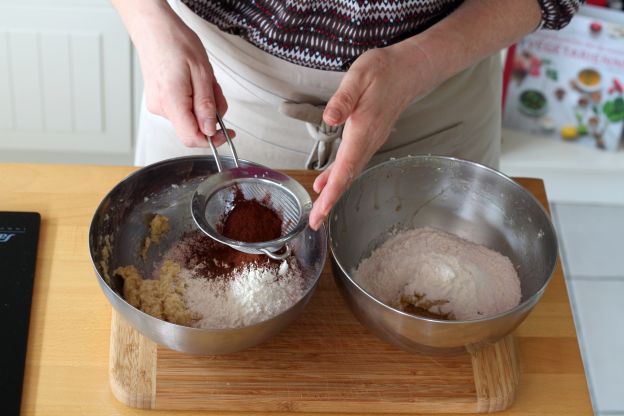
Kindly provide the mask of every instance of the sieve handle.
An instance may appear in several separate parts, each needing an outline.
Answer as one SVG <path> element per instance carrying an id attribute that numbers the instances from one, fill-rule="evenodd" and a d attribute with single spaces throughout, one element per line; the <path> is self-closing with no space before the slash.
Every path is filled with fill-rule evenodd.
<path id="1" fill-rule="evenodd" d="M 235 165 L 238 169 L 239 163 L 237 153 L 228 132 L 226 127 L 220 115 L 217 112 L 216 116 L 218 121 L 218 123 L 225 137 L 231 152 Z M 216 151 L 216 147 L 214 150 L 213 148 L 213 153 L 217 152 Z M 218 170 L 221 171 L 221 169 Z"/>
<path id="2" fill-rule="evenodd" d="M 222 169 L 222 165 L 217 149 L 212 140 L 210 136 L 206 136 L 206 138 L 209 144 L 217 166 L 218 172 L 222 172 L 223 168 Z"/>
<path id="3" fill-rule="evenodd" d="M 290 246 L 286 245 L 285 248 L 284 252 L 280 254 L 275 253 L 277 252 L 272 252 L 268 250 L 263 248 L 262 248 L 258 250 L 269 257 L 274 260 L 283 260 L 290 256 L 291 252 Z"/>

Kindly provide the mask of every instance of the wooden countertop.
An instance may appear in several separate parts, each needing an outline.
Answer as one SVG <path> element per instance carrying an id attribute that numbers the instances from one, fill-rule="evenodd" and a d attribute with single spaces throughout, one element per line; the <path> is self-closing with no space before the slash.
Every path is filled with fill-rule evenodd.
<path id="1" fill-rule="evenodd" d="M 32 308 L 22 411 L 26 415 L 107 415 L 168 414 L 164 412 L 148 412 L 131 409 L 119 403 L 110 392 L 108 378 L 108 363 L 111 308 L 98 286 L 88 253 L 88 229 L 91 218 L 99 202 L 108 191 L 135 168 L 67 165 L 0 164 L 0 211 L 36 211 L 41 213 L 42 223 Z M 559 266 L 543 298 L 515 333 L 518 342 L 522 374 L 518 396 L 515 403 L 506 414 L 521 415 L 562 415 L 591 414 L 591 405 L 567 293 L 562 273 Z M 543 188 L 539 180 L 519 179 L 520 183 L 544 200 Z M 313 173 L 298 171 L 289 173 L 309 188 L 314 177 Z M 175 414 L 207 414 L 176 412 Z"/>

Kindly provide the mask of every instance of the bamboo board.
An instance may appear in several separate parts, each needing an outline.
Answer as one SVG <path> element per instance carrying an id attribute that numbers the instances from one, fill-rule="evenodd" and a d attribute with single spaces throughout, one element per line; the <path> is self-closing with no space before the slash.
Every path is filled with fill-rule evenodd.
<path id="1" fill-rule="evenodd" d="M 429 356 L 404 352 L 376 338 L 355 319 L 340 296 L 327 266 L 316 292 L 301 317 L 276 337 L 252 349 L 236 354 L 220 356 L 196 356 L 179 353 L 157 345 L 134 330 L 114 310 L 111 329 L 110 380 L 112 390 L 117 399 L 129 406 L 150 409 L 162 409 L 265 412 L 270 411 L 309 412 L 396 413 L 468 413 L 500 411 L 512 405 L 519 381 L 519 368 L 514 339 L 510 336 L 479 351 L 455 356 Z"/>
<path id="2" fill-rule="evenodd" d="M 111 330 L 109 376 L 112 392 L 124 404 L 138 408 L 187 410 L 257 412 L 401 413 L 486 413 L 507 409 L 515 399 L 520 379 L 520 368 L 516 343 L 512 335 L 482 349 L 454 356 L 432 356 L 407 353 L 381 341 L 365 329 L 353 316 L 338 292 L 327 264 L 317 290 L 302 316 L 279 335 L 255 348 L 232 355 L 203 357 L 182 354 L 157 345 L 137 332 L 113 311 Z M 525 187 L 549 210 L 543 183 L 539 180 L 519 178 L 518 182 Z M 311 189 L 311 176 L 300 173 L 294 176 Z"/>
<path id="3" fill-rule="evenodd" d="M 133 167 L 21 164 L 0 164 L 0 206 L 5 211 L 40 211 L 43 219 L 38 254 L 22 404 L 22 414 L 32 416 L 92 416 L 177 415 L 200 416 L 224 414 L 218 411 L 144 411 L 123 405 L 112 396 L 109 380 L 110 335 L 111 331 L 110 304 L 100 290 L 87 249 L 89 222 L 102 197 L 123 178 L 137 169 Z M 514 333 L 522 375 L 514 403 L 508 413 L 517 416 L 557 416 L 564 415 L 583 416 L 592 414 L 591 402 L 562 269 L 559 262 L 550 283 L 541 300 L 525 321 Z M 516 178 L 519 183 L 531 192 L 547 207 L 546 196 L 542 181 L 538 179 Z M 311 171 L 286 171 L 312 193 L 311 185 L 317 174 Z M 248 416 L 260 412 L 227 412 L 231 415 Z M 67 181 L 67 177 L 81 177 L 83 181 Z M 342 413 L 340 407 L 332 416 Z"/>

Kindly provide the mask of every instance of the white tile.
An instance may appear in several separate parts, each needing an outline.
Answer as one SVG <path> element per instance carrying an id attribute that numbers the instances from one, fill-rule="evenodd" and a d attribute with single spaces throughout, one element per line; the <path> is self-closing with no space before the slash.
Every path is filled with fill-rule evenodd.
<path id="1" fill-rule="evenodd" d="M 575 280 L 571 282 L 573 297 L 575 320 L 581 343 L 584 364 L 587 372 L 594 409 L 597 413 L 604 412 L 624 412 L 624 276 L 620 279 L 602 280 Z"/>
<path id="2" fill-rule="evenodd" d="M 585 277 L 615 277 L 624 276 L 624 206 L 609 206 L 568 204 L 554 203 L 554 209 L 555 223 L 568 278 Z"/>

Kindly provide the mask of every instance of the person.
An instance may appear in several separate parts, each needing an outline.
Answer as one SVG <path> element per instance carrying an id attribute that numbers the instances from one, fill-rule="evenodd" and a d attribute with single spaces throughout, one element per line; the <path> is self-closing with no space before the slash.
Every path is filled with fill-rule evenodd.
<path id="1" fill-rule="evenodd" d="M 123 20 L 137 51 L 144 81 L 144 93 L 135 160 L 139 166 L 174 156 L 209 153 L 207 137 L 219 146 L 224 142 L 223 132 L 217 130 L 216 113 L 224 115 L 225 124 L 232 128 L 239 157 L 276 168 L 304 168 L 320 170 L 313 187 L 319 195 L 310 214 L 309 225 L 316 230 L 355 176 L 369 165 L 394 157 L 426 153 L 450 155 L 497 167 L 500 149 L 502 72 L 499 51 L 537 28 L 556 29 L 566 26 L 583 0 L 339 0 L 325 1 L 303 0 L 168 0 L 111 0 Z"/>

